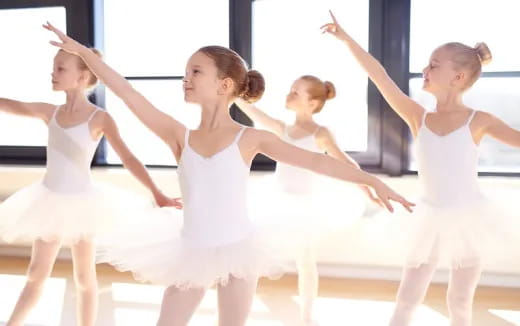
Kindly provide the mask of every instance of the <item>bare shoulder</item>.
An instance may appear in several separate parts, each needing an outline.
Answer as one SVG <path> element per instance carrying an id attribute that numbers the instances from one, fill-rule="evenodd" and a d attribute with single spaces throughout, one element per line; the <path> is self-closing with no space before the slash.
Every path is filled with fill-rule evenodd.
<path id="1" fill-rule="evenodd" d="M 28 103 L 26 104 L 33 115 L 40 118 L 46 122 L 47 123 L 49 122 L 57 108 L 60 106 L 48 103 L 38 102 L 34 102 L 36 103 Z"/>
<path id="2" fill-rule="evenodd" d="M 275 134 L 273 132 L 261 129 L 257 129 L 252 127 L 247 127 L 243 134 L 242 138 L 240 141 L 240 146 L 250 155 L 254 156 L 256 153 L 261 152 L 268 146 L 277 144 L 281 139 Z"/>
<path id="3" fill-rule="evenodd" d="M 495 115 L 492 114 L 488 112 L 476 109 L 474 109 L 475 112 L 474 119 L 479 119 L 483 120 L 496 118 Z"/>
<path id="4" fill-rule="evenodd" d="M 320 126 L 316 133 L 315 137 L 322 140 L 334 138 L 334 136 L 331 130 L 325 126 Z"/>
<path id="5" fill-rule="evenodd" d="M 320 126 L 320 127 L 317 131 L 315 136 L 315 140 L 316 142 L 320 148 L 326 148 L 332 144 L 336 143 L 335 137 L 331 130 L 328 128 L 324 126 Z"/>
<path id="6" fill-rule="evenodd" d="M 89 124 L 92 131 L 95 136 L 100 136 L 104 134 L 109 137 L 115 135 L 119 133 L 117 125 L 115 121 L 111 115 L 106 111 L 104 109 L 96 108 L 96 111 L 92 112 L 93 115 L 91 119 Z"/>
<path id="7" fill-rule="evenodd" d="M 280 139 L 277 135 L 270 131 L 261 129 L 257 129 L 253 127 L 246 127 L 246 131 L 245 129 L 243 136 L 244 140 L 247 140 L 255 142 L 259 142 L 272 139 Z"/>
<path id="8" fill-rule="evenodd" d="M 474 109 L 475 113 L 472 122 L 471 120 L 471 124 L 477 127 L 484 127 L 499 120 L 496 116 L 491 113 L 484 111 Z"/>
<path id="9" fill-rule="evenodd" d="M 114 120 L 110 114 L 106 111 L 103 109 L 99 108 L 95 108 L 95 111 L 92 111 L 91 115 L 92 113 L 91 125 L 98 126 L 104 126 L 105 124 L 114 122 Z"/>
<path id="10" fill-rule="evenodd" d="M 42 111 L 52 114 L 59 106 L 57 105 L 52 104 L 48 103 L 39 102 L 35 103 L 31 103 L 36 106 Z"/>

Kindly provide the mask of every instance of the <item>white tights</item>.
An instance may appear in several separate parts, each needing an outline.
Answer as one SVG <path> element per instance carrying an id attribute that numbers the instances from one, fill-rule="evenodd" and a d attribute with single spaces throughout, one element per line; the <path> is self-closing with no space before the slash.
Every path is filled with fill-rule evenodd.
<path id="1" fill-rule="evenodd" d="M 319 280 L 319 274 L 318 274 L 316 258 L 314 241 L 310 240 L 305 244 L 301 250 L 300 254 L 297 258 L 298 282 L 298 286 L 301 308 L 301 317 L 304 323 L 311 324 L 313 319 L 313 304 L 318 294 Z"/>
<path id="2" fill-rule="evenodd" d="M 35 240 L 33 244 L 31 258 L 27 274 L 27 281 L 20 295 L 6 326 L 22 326 L 28 314 L 38 301 L 41 295 L 45 281 L 49 278 L 58 253 L 62 243 L 58 240 L 52 241 Z M 97 289 L 98 289 L 97 282 L 95 264 L 95 248 L 92 242 L 88 240 L 82 240 L 71 246 L 73 262 L 74 277 L 77 295 L 77 325 L 82 326 L 94 326 L 97 313 L 98 304 Z"/>
<path id="3" fill-rule="evenodd" d="M 229 281 L 225 286 L 218 286 L 217 290 L 218 294 L 218 298 L 219 326 L 245 326 L 252 304 L 257 285 L 257 280 L 247 280 L 231 277 Z M 157 323 L 158 326 L 182 326 L 187 325 L 201 301 L 206 291 L 205 289 L 192 289 L 184 290 L 171 286 L 165 290 L 161 307 L 160 317 Z"/>
<path id="4" fill-rule="evenodd" d="M 423 302 L 428 287 L 431 281 L 436 268 L 436 263 L 424 264 L 416 268 L 405 268 L 397 295 L 396 306 L 389 325 L 392 326 L 406 326 L 410 325 L 415 309 Z M 450 273 L 450 277 L 447 294 L 447 304 L 450 316 L 450 326 L 471 326 L 472 318 L 472 306 L 474 294 L 481 274 L 481 265 L 465 268 L 452 269 Z"/>

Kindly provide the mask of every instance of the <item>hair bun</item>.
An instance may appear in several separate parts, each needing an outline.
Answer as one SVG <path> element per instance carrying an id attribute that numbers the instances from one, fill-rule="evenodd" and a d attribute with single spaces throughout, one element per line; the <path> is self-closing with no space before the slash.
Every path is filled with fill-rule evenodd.
<path id="1" fill-rule="evenodd" d="M 251 103 L 258 101 L 262 96 L 265 90 L 265 81 L 261 73 L 255 70 L 249 70 L 247 73 L 247 85 L 246 89 L 240 97 L 245 100 Z"/>
<path id="2" fill-rule="evenodd" d="M 482 65 L 486 65 L 492 61 L 492 54 L 489 48 L 486 43 L 482 42 L 478 42 L 474 47 L 474 48 L 478 55 Z"/>
<path id="3" fill-rule="evenodd" d="M 324 84 L 326 92 L 326 99 L 329 100 L 335 98 L 336 94 L 336 90 L 334 85 L 333 83 L 329 81 L 325 81 Z"/>

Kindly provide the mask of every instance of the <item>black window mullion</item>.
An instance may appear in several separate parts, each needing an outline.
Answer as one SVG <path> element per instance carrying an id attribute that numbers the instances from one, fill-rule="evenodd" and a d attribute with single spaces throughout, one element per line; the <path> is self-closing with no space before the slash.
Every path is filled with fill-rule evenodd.
<path id="1" fill-rule="evenodd" d="M 230 42 L 229 47 L 234 50 L 251 66 L 252 62 L 252 4 L 254 0 L 229 0 L 229 8 L 230 12 L 229 16 L 230 22 L 229 38 Z M 275 166 L 275 162 L 264 155 L 258 154 L 252 162 L 252 170 L 274 170 Z M 234 120 L 245 125 L 251 126 L 253 125 L 252 120 L 233 104 L 230 110 L 231 115 Z"/>
<path id="2" fill-rule="evenodd" d="M 409 55 L 410 33 L 410 15 L 411 5 L 410 0 L 400 0 L 398 1 L 385 1 L 383 10 L 384 14 L 383 21 L 383 64 L 387 72 L 401 90 L 408 94 L 409 92 Z M 382 158 L 381 165 L 382 171 L 391 175 L 396 176 L 400 175 L 407 169 L 408 163 L 409 131 L 405 123 L 382 98 L 381 100 L 381 123 L 382 129 L 381 142 Z"/>
<path id="3" fill-rule="evenodd" d="M 253 0 L 246 1 L 240 0 L 229 0 L 229 47 L 235 51 L 251 66 L 252 62 L 252 4 Z M 232 105 L 230 112 L 232 117 L 237 121 L 246 125 L 252 126 L 253 124 L 251 120 L 234 105 Z"/>

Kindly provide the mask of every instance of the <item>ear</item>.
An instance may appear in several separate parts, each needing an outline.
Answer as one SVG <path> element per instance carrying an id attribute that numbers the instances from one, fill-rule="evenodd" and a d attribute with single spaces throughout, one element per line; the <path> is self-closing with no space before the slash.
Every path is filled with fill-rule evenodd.
<path id="1" fill-rule="evenodd" d="M 451 83 L 453 87 L 454 86 L 457 85 L 457 86 L 461 86 L 465 82 L 466 76 L 464 72 L 462 71 L 458 72 L 457 72 L 453 78 Z"/>
<path id="2" fill-rule="evenodd" d="M 89 71 L 87 70 L 82 70 L 79 78 L 79 82 L 83 84 L 84 85 L 88 85 L 91 75 Z"/>
<path id="3" fill-rule="evenodd" d="M 317 108 L 319 104 L 319 100 L 315 99 L 312 99 L 308 101 L 309 107 L 313 109 L 313 111 Z"/>
<path id="4" fill-rule="evenodd" d="M 228 77 L 221 80 L 220 81 L 219 86 L 217 92 L 220 95 L 224 95 L 233 93 L 234 88 L 235 84 L 233 80 L 230 78 Z"/>

